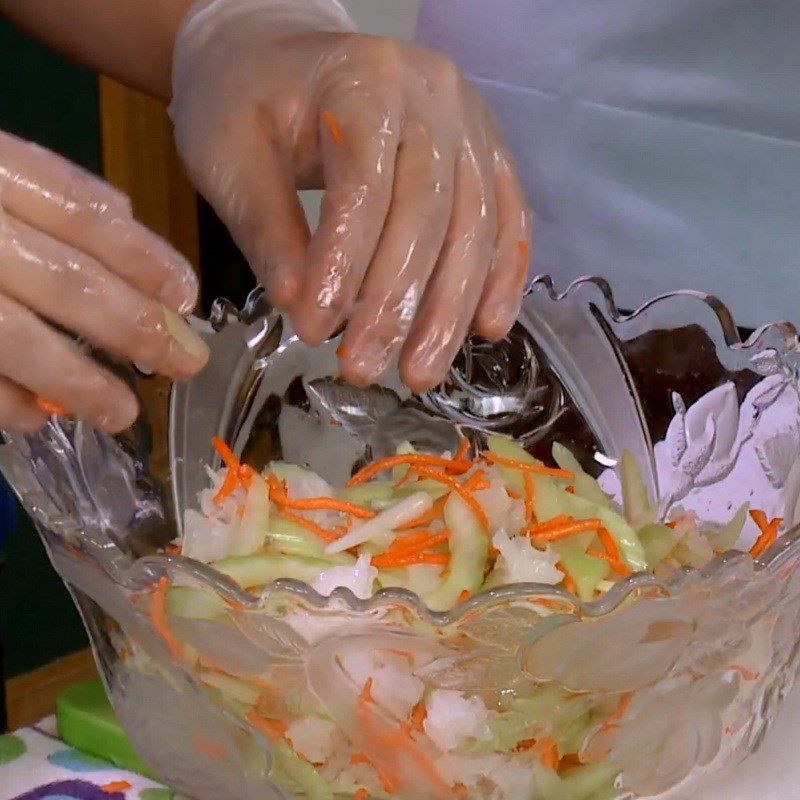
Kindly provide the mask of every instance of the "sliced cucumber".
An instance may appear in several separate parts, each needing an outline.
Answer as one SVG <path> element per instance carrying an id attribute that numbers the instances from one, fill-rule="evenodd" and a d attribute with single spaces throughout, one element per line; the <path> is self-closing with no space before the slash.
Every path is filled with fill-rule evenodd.
<path id="1" fill-rule="evenodd" d="M 647 566 L 644 550 L 633 528 L 617 513 L 612 508 L 595 503 L 567 492 L 558 487 L 555 481 L 545 476 L 535 477 L 535 509 L 538 521 L 544 522 L 562 514 L 572 516 L 579 520 L 597 518 L 613 537 L 625 562 L 635 571 L 645 570 Z"/>
<path id="2" fill-rule="evenodd" d="M 459 597 L 465 590 L 471 594 L 479 590 L 483 582 L 488 552 L 489 538 L 482 530 L 472 510 L 457 494 L 453 493 L 448 499 L 444 509 L 445 522 L 450 532 L 450 549 L 451 555 L 448 574 L 434 591 L 426 594 L 423 599 L 432 610 L 445 610 L 453 607 L 458 601 Z"/>
<path id="3" fill-rule="evenodd" d="M 560 468 L 571 471 L 574 475 L 572 483 L 575 488 L 575 494 L 597 504 L 609 506 L 610 502 L 609 498 L 594 478 L 587 474 L 573 454 L 564 446 L 556 442 L 552 448 L 553 459 Z"/>
<path id="4" fill-rule="evenodd" d="M 560 555 L 560 561 L 574 581 L 579 598 L 585 602 L 593 600 L 598 583 L 606 579 L 612 569 L 607 561 L 585 554 L 580 548 L 560 543 L 554 543 L 554 547 Z"/>
<path id="5" fill-rule="evenodd" d="M 330 567 L 330 562 L 316 559 L 266 554 L 261 553 L 248 556 L 229 557 L 212 563 L 213 567 L 231 578 L 244 588 L 263 586 L 281 578 L 289 578 L 310 583 L 314 581 L 322 571 Z"/>
<path id="6" fill-rule="evenodd" d="M 589 800 L 600 795 L 604 796 L 609 791 L 609 796 L 614 795 L 610 791 L 613 787 L 614 780 L 620 771 L 619 767 L 609 760 L 597 763 L 579 766 L 566 771 L 562 777 L 562 784 L 564 791 L 564 800 Z"/>
<path id="7" fill-rule="evenodd" d="M 437 499 L 450 491 L 446 485 L 439 481 L 425 478 L 425 479 L 406 484 L 398 488 L 395 492 L 395 499 L 401 499 L 421 491 L 426 493 Z"/>
<path id="8" fill-rule="evenodd" d="M 498 456 L 533 465 L 541 463 L 511 439 L 504 436 L 494 435 L 489 437 L 487 442 L 488 450 Z M 524 473 L 520 470 L 498 465 L 498 469 L 505 485 L 519 494 L 524 494 L 525 488 Z"/>
<path id="9" fill-rule="evenodd" d="M 289 745 L 281 741 L 269 743 L 273 758 L 273 768 L 270 774 L 270 778 L 276 778 L 278 783 L 287 783 L 298 791 L 297 793 L 314 800 L 334 800 L 334 793 L 328 781 L 324 779 L 312 764 L 300 758 Z"/>
<path id="10" fill-rule="evenodd" d="M 674 533 L 669 527 L 657 523 L 653 523 L 640 529 L 638 535 L 644 549 L 649 570 L 651 570 L 668 556 L 679 542 Z"/>
<path id="11" fill-rule="evenodd" d="M 657 510 L 657 506 L 651 503 L 641 472 L 639 465 L 634 456 L 628 451 L 623 451 L 621 456 L 619 474 L 622 490 L 623 507 L 626 521 L 636 529 L 654 521 Z"/>
<path id="12" fill-rule="evenodd" d="M 223 673 L 200 670 L 199 677 L 202 682 L 219 690 L 222 694 L 241 703 L 246 706 L 252 707 L 257 703 L 261 692 L 259 688 L 243 679 L 237 678 Z"/>
<path id="13" fill-rule="evenodd" d="M 409 467 L 408 465 L 400 465 L 392 468 L 392 478 L 395 483 L 400 480 L 405 476 L 408 471 Z M 410 442 L 406 441 L 397 446 L 396 453 L 398 455 L 406 455 L 413 454 L 417 451 Z"/>
<path id="14" fill-rule="evenodd" d="M 325 542 L 317 536 L 296 523 L 281 517 L 276 517 L 270 521 L 267 539 L 268 548 L 286 555 L 291 555 L 309 558 L 316 558 L 326 562 L 330 565 L 349 565 L 354 563 L 354 558 L 346 553 L 331 555 L 325 554 Z"/>
<path id="15" fill-rule="evenodd" d="M 394 494 L 394 487 L 393 483 L 386 481 L 374 481 L 350 487 L 346 487 L 339 491 L 339 496 L 341 499 L 371 510 L 374 501 L 391 499 Z"/>
<path id="16" fill-rule="evenodd" d="M 710 531 L 705 534 L 716 552 L 725 552 L 735 547 L 748 516 L 749 510 L 749 504 L 745 503 L 740 508 L 730 522 L 718 531 Z"/>
<path id="17" fill-rule="evenodd" d="M 397 587 L 409 590 L 421 597 L 434 591 L 441 582 L 441 567 L 436 565 L 420 564 L 407 567 L 379 571 L 378 580 L 382 588 Z"/>
<path id="18" fill-rule="evenodd" d="M 212 619 L 225 614 L 227 607 L 222 599 L 218 596 L 204 589 L 193 587 L 172 585 L 169 589 L 167 595 L 167 611 L 169 615 L 192 619 Z"/>

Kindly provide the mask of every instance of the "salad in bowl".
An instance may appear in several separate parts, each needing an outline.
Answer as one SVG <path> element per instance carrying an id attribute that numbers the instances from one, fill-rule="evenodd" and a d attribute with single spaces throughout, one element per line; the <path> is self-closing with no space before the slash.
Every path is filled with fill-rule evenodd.
<path id="1" fill-rule="evenodd" d="M 0 464 L 42 532 L 51 558 L 82 611 L 114 708 L 146 764 L 175 790 L 202 800 L 273 798 L 442 800 L 601 800 L 692 797 L 714 775 L 754 750 L 794 679 L 800 635 L 800 545 L 797 540 L 800 439 L 796 336 L 786 326 L 769 326 L 743 344 L 715 303 L 699 295 L 670 295 L 625 318 L 616 311 L 603 282 L 585 281 L 558 297 L 544 280 L 528 296 L 528 314 L 542 313 L 575 342 L 568 358 L 555 347 L 543 350 L 526 335 L 525 314 L 505 344 L 469 343 L 447 383 L 425 397 L 412 397 L 390 378 L 384 386 L 357 391 L 336 378 L 336 340 L 311 351 L 257 297 L 243 313 L 221 304 L 205 329 L 213 352 L 210 370 L 170 395 L 169 465 L 152 460 L 146 425 L 117 440 L 57 417 L 36 437 L 6 437 Z M 587 340 L 613 354 L 623 393 L 608 384 L 609 370 L 570 372 Z M 554 323 L 569 318 L 568 334 Z"/>

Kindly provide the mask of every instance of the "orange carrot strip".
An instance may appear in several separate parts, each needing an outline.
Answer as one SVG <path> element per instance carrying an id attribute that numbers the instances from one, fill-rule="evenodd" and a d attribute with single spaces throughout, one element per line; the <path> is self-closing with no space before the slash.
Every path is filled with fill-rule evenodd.
<path id="1" fill-rule="evenodd" d="M 418 553 L 448 541 L 451 533 L 447 530 L 431 534 L 429 531 L 423 531 L 404 537 L 395 540 L 387 549 L 383 555 L 405 555 L 413 553 Z"/>
<path id="2" fill-rule="evenodd" d="M 244 715 L 248 722 L 261 733 L 271 740 L 275 741 L 284 738 L 286 730 L 286 726 L 278 720 L 263 718 L 252 709 Z"/>
<path id="3" fill-rule="evenodd" d="M 574 473 L 567 470 L 556 468 L 552 468 L 536 464 L 531 464 L 498 455 L 490 451 L 486 451 L 480 456 L 486 461 L 526 472 L 560 478 L 570 480 L 574 478 Z"/>
<path id="4" fill-rule="evenodd" d="M 361 787 L 354 793 L 354 800 L 367 800 L 368 796 L 368 792 L 365 787 Z"/>
<path id="5" fill-rule="evenodd" d="M 590 548 L 586 551 L 588 555 L 606 561 L 611 565 L 614 570 L 624 576 L 632 575 L 632 570 L 620 559 L 615 559 L 606 552 Z"/>
<path id="6" fill-rule="evenodd" d="M 413 729 L 419 732 L 424 732 L 423 724 L 427 716 L 427 710 L 423 701 L 419 701 L 412 711 L 411 716 L 411 722 Z"/>
<path id="7" fill-rule="evenodd" d="M 169 585 L 168 578 L 162 576 L 159 580 L 156 588 L 152 595 L 150 615 L 152 626 L 164 641 L 173 656 L 179 659 L 183 654 L 183 649 L 173 635 L 168 625 L 166 608 L 167 592 Z"/>
<path id="8" fill-rule="evenodd" d="M 600 523 L 599 519 L 589 519 L 591 520 L 579 521 L 558 527 L 553 527 L 541 529 L 537 526 L 527 529 L 526 533 L 532 537 L 546 541 L 554 541 L 580 533 L 595 530 L 599 527 Z"/>
<path id="9" fill-rule="evenodd" d="M 617 706 L 613 713 L 602 723 L 601 730 L 607 731 L 612 729 L 618 727 L 620 721 L 627 711 L 634 697 L 634 692 L 629 692 L 620 696 Z"/>
<path id="10" fill-rule="evenodd" d="M 328 542 L 337 541 L 342 534 L 324 527 L 298 514 L 297 514 L 284 509 L 280 511 L 280 515 L 285 519 L 303 527 Z"/>
<path id="11" fill-rule="evenodd" d="M 339 122 L 335 115 L 331 111 L 326 109 L 321 112 L 321 117 L 330 133 L 333 140 L 336 145 L 340 145 L 344 143 L 344 136 Z"/>
<path id="12" fill-rule="evenodd" d="M 132 784 L 124 780 L 119 780 L 115 781 L 112 781 L 103 785 L 102 788 L 103 793 L 108 794 L 122 793 L 133 787 Z"/>
<path id="13" fill-rule="evenodd" d="M 371 564 L 377 568 L 381 569 L 422 564 L 433 564 L 446 565 L 449 561 L 449 556 L 445 554 L 417 553 L 409 553 L 396 555 L 384 554 L 371 557 Z"/>
<path id="14" fill-rule="evenodd" d="M 778 518 L 768 521 L 766 515 L 762 510 L 756 509 L 750 511 L 750 516 L 762 532 L 761 533 L 752 547 L 749 552 L 752 557 L 756 558 L 763 554 L 766 550 L 774 544 L 777 539 L 777 533 L 779 526 L 783 523 L 783 518 Z"/>
<path id="15" fill-rule="evenodd" d="M 348 488 L 363 483 L 382 472 L 403 465 L 421 465 L 429 467 L 438 467 L 442 469 L 449 469 L 463 473 L 469 470 L 473 466 L 471 461 L 457 461 L 427 454 L 411 454 L 402 454 L 380 459 L 365 467 L 350 478 L 347 484 Z"/>
<path id="16" fill-rule="evenodd" d="M 462 437 L 458 448 L 456 452 L 453 457 L 455 461 L 460 461 L 466 459 L 469 453 L 469 447 L 470 447 L 468 439 L 466 437 Z"/>
<path id="17" fill-rule="evenodd" d="M 219 454 L 224 464 L 231 469 L 238 470 L 240 466 L 240 462 L 231 449 L 220 437 L 214 436 L 216 437 L 212 437 L 212 444 L 217 453 Z"/>
<path id="18" fill-rule="evenodd" d="M 62 405 L 42 397 L 37 397 L 35 403 L 38 408 L 50 415 L 64 415 L 68 413 L 66 408 Z"/>
<path id="19" fill-rule="evenodd" d="M 451 477 L 422 466 L 413 466 L 412 468 L 418 475 L 432 479 L 443 483 L 449 487 L 452 491 L 459 495 L 464 502 L 472 509 L 484 530 L 488 530 L 489 522 L 487 517 L 483 509 L 476 499 L 460 484 Z"/>
<path id="20" fill-rule="evenodd" d="M 619 550 L 615 541 L 609 531 L 605 527 L 601 526 L 597 531 L 598 537 L 602 545 L 609 557 L 615 561 L 621 562 L 622 561 Z"/>
<path id="21" fill-rule="evenodd" d="M 329 510 L 352 515 L 360 519 L 370 519 L 376 516 L 376 513 L 352 503 L 331 497 L 301 498 L 290 499 L 284 495 L 274 501 L 288 508 L 298 510 Z"/>
<path id="22" fill-rule="evenodd" d="M 526 523 L 530 525 L 533 521 L 534 511 L 534 498 L 535 488 L 531 473 L 527 472 L 523 473 L 524 487 L 524 502 Z"/>
<path id="23" fill-rule="evenodd" d="M 238 482 L 238 470 L 230 467 L 227 470 L 224 480 L 219 489 L 213 498 L 213 503 L 217 505 L 221 504 L 226 498 L 232 494 L 236 487 Z"/>
<path id="24" fill-rule="evenodd" d="M 562 562 L 558 562 L 555 567 L 564 574 L 563 583 L 565 590 L 573 594 L 577 594 L 577 587 L 572 577 Z"/>
<path id="25" fill-rule="evenodd" d="M 469 590 L 465 589 L 459 594 L 458 601 L 460 602 L 464 602 L 467 600 L 471 597 L 471 593 Z"/>
<path id="26" fill-rule="evenodd" d="M 435 521 L 442 515 L 447 498 L 447 495 L 437 499 L 429 511 L 417 518 L 394 529 L 397 531 L 403 531 L 427 525 Z"/>
<path id="27" fill-rule="evenodd" d="M 490 483 L 486 477 L 484 471 L 479 469 L 477 471 L 461 484 L 463 488 L 471 491 L 489 488 Z"/>
<path id="28" fill-rule="evenodd" d="M 535 751 L 540 754 L 543 765 L 551 769 L 556 770 L 559 759 L 558 747 L 555 739 L 551 737 L 544 737 L 537 742 L 534 748 Z"/>

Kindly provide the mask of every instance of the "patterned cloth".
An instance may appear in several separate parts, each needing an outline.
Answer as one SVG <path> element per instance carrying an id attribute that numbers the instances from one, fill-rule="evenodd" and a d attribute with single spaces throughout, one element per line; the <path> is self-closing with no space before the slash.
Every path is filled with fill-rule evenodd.
<path id="1" fill-rule="evenodd" d="M 55 717 L 51 717 L 31 728 L 0 736 L 0 800 L 173 800 L 173 792 L 152 780 L 115 767 L 109 763 L 68 747 L 57 737 Z"/>

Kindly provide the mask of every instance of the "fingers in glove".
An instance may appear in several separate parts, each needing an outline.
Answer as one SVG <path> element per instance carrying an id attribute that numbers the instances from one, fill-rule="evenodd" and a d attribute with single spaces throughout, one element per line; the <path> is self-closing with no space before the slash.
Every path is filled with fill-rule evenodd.
<path id="1" fill-rule="evenodd" d="M 17 431 L 23 433 L 33 433 L 45 424 L 47 417 L 46 412 L 37 406 L 35 395 L 0 375 L 0 428 Z"/>
<path id="2" fill-rule="evenodd" d="M 350 317 L 340 350 L 340 366 L 343 377 L 357 385 L 369 385 L 380 376 L 403 345 L 444 242 L 452 210 L 454 163 L 455 154 L 445 131 L 437 130 L 434 123 L 413 122 L 406 126 L 397 158 L 391 207 L 378 248 L 367 272 L 357 303 Z"/>
<path id="3" fill-rule="evenodd" d="M 497 230 L 496 208 L 489 159 L 481 144 L 477 146 L 467 139 L 456 167 L 453 211 L 445 243 L 438 263 L 424 295 L 422 302 L 401 355 L 400 370 L 403 382 L 415 392 L 427 390 L 441 381 L 466 337 L 481 295 L 490 266 Z"/>
<path id="4" fill-rule="evenodd" d="M 45 233 L 94 257 L 132 286 L 180 313 L 188 313 L 196 303 L 198 287 L 196 277 L 188 261 L 168 244 L 133 219 L 128 198 L 101 180 L 48 150 L 0 132 L 0 204 L 10 214 Z"/>
<path id="5" fill-rule="evenodd" d="M 292 311 L 292 322 L 299 335 L 310 344 L 318 344 L 332 334 L 350 312 L 369 264 L 372 260 L 384 226 L 392 197 L 396 155 L 399 138 L 399 113 L 396 100 L 382 89 L 359 86 L 348 88 L 327 99 L 320 120 L 326 191 L 323 200 L 319 225 L 309 245 L 302 290 Z"/>
<path id="6" fill-rule="evenodd" d="M 519 314 L 528 271 L 530 256 L 530 218 L 523 193 L 509 156 L 498 146 L 493 155 L 493 170 L 498 219 L 498 232 L 492 264 L 476 314 L 473 326 L 477 334 L 491 341 L 499 340 L 507 334 Z"/>
<path id="7" fill-rule="evenodd" d="M 27 308 L 0 294 L 0 374 L 37 397 L 44 397 L 68 410 L 72 414 L 110 432 L 118 432 L 132 424 L 138 412 L 136 399 L 124 384 L 79 351 L 77 347 L 65 337 L 53 330 Z M 35 427 L 40 418 L 29 409 L 21 411 L 20 426 L 10 423 L 10 427 Z M 18 393 L 15 400 L 7 393 L 5 406 L 13 410 L 11 403 L 24 400 L 25 396 Z"/>
<path id="8" fill-rule="evenodd" d="M 237 121 L 242 129 L 237 131 L 214 132 L 222 138 L 216 142 L 194 141 L 184 146 L 186 162 L 196 187 L 204 195 L 228 229 L 272 303 L 281 308 L 288 308 L 295 299 L 301 281 L 310 233 L 305 215 L 299 200 L 291 171 L 291 152 L 285 152 L 265 134 L 261 123 L 256 116 L 251 122 Z M 247 130 L 248 123 L 257 129 L 257 133 Z"/>
<path id="9" fill-rule="evenodd" d="M 48 319 L 109 351 L 132 359 L 138 364 L 175 378 L 186 378 L 201 369 L 208 357 L 208 347 L 180 316 L 160 303 L 141 294 L 89 256 L 7 215 L 0 236 L 0 292 Z"/>

